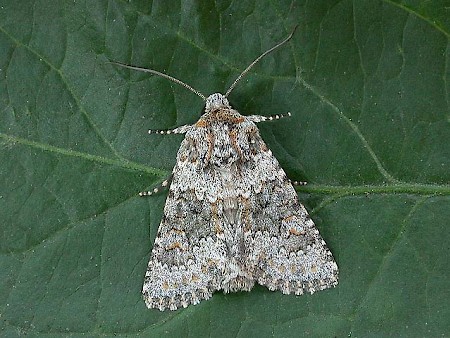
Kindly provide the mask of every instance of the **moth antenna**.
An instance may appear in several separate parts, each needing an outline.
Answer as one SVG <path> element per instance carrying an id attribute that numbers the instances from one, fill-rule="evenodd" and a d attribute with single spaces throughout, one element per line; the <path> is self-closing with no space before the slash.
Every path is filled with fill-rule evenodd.
<path id="1" fill-rule="evenodd" d="M 171 76 L 161 72 L 151 69 L 143 68 L 129 65 L 117 62 L 111 61 L 107 63 L 109 63 L 117 65 L 126 68 L 130 69 L 149 73 L 165 78 L 182 86 L 186 88 L 200 97 L 205 101 L 207 97 L 200 92 L 189 85 Z"/>
<path id="2" fill-rule="evenodd" d="M 235 87 L 242 77 L 246 75 L 251 68 L 260 60 L 268 54 L 286 43 L 291 39 L 295 32 L 298 26 L 299 25 L 296 25 L 290 35 L 281 42 L 271 48 L 263 53 L 252 62 L 236 79 L 227 91 L 225 95 L 225 97 L 229 97 L 228 96 Z"/>

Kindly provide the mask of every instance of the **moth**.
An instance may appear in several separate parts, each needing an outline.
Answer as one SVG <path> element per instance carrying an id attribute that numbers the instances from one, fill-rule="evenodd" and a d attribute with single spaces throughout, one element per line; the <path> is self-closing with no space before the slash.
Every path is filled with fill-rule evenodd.
<path id="1" fill-rule="evenodd" d="M 256 123 L 278 119 L 284 115 L 267 117 L 258 115 L 243 116 L 231 106 L 227 98 L 241 78 L 263 57 L 289 41 L 294 34 L 295 29 L 288 37 L 256 58 L 236 79 L 225 94 L 215 93 L 207 97 L 190 86 L 173 77 L 158 71 L 112 62 L 120 66 L 161 76 L 181 85 L 198 95 L 206 102 L 203 114 L 195 124 L 182 126 L 172 130 L 148 132 L 163 134 L 185 134 L 184 138 L 178 151 L 162 219 L 157 234 L 146 273 L 142 291 L 147 308 L 175 310 L 211 297 L 215 291 L 222 290 L 226 293 L 251 290 L 255 283 L 266 286 L 270 290 L 278 290 L 285 294 L 301 295 L 305 292 L 311 293 L 338 285 L 338 266 L 305 208 L 299 201 L 295 189 L 278 162 L 261 137 Z M 159 190 L 156 188 L 140 195 L 150 195 Z M 163 186 L 169 185 L 169 181 L 163 181 Z"/>

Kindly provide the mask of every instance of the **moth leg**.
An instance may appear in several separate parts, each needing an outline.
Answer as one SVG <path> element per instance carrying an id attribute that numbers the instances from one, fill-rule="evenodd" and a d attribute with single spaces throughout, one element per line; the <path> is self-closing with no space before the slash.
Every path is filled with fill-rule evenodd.
<path id="1" fill-rule="evenodd" d="M 291 113 L 289 112 L 286 114 L 277 114 L 269 116 L 255 115 L 253 115 L 247 116 L 247 119 L 255 123 L 261 122 L 268 121 L 278 120 L 282 118 L 291 117 Z"/>
<path id="2" fill-rule="evenodd" d="M 139 196 L 151 196 L 159 192 L 159 191 L 168 187 L 172 180 L 173 175 L 170 175 L 170 176 L 158 185 L 154 187 L 150 190 L 148 191 L 144 191 L 139 193 Z"/>
<path id="3" fill-rule="evenodd" d="M 269 117 L 258 115 L 253 115 L 246 117 L 250 120 L 255 123 L 267 121 L 279 120 L 280 119 L 288 117 L 291 117 L 292 114 L 289 112 L 286 114 L 279 114 L 268 116 Z M 303 186 L 307 184 L 307 182 L 305 181 L 298 181 L 289 179 L 289 181 L 292 185 L 297 186 Z"/>
<path id="4" fill-rule="evenodd" d="M 294 186 L 303 186 L 307 185 L 307 182 L 305 181 L 298 181 L 289 179 L 290 183 Z"/>
<path id="5" fill-rule="evenodd" d="M 164 130 L 148 130 L 148 134 L 159 134 L 163 135 L 176 134 L 184 134 L 194 127 L 191 125 L 184 125 L 174 129 Z"/>

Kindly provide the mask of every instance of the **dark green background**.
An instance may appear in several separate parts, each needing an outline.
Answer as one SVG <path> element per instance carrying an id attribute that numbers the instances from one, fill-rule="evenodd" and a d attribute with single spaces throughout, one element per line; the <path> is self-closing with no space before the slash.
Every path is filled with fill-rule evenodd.
<path id="1" fill-rule="evenodd" d="M 448 1 L 346 1 L 104 1 L 0 0 L 0 334 L 7 336 L 132 336 L 136 335 L 260 337 L 310 336 L 315 337 L 443 336 L 450 334 L 450 249 L 450 118 L 449 69 L 450 5 Z M 146 309 L 140 293 L 147 262 L 161 215 L 166 193 L 143 200 L 136 193 L 162 181 L 172 168 L 181 136 L 146 135 L 147 129 L 171 128 L 196 121 L 204 104 L 196 95 L 164 79 L 115 67 L 107 62 L 113 60 L 167 72 L 206 94 L 225 91 L 239 73 L 259 54 L 287 36 L 296 24 L 300 26 L 290 43 L 261 61 L 230 95 L 230 102 L 243 114 L 269 114 L 292 112 L 290 119 L 260 125 L 261 134 L 292 179 L 308 181 L 309 185 L 297 190 L 335 256 L 341 271 L 338 288 L 304 296 L 285 295 L 257 286 L 250 293 L 216 294 L 208 301 L 172 313 Z"/>

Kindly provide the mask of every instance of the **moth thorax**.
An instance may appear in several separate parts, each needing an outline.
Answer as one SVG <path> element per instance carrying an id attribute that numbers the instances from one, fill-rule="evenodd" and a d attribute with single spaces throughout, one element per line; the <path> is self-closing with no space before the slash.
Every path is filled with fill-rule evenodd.
<path id="1" fill-rule="evenodd" d="M 211 95 L 206 99 L 206 103 L 205 110 L 207 112 L 220 108 L 231 108 L 229 103 L 227 99 L 223 94 L 219 93 L 215 93 Z"/>

